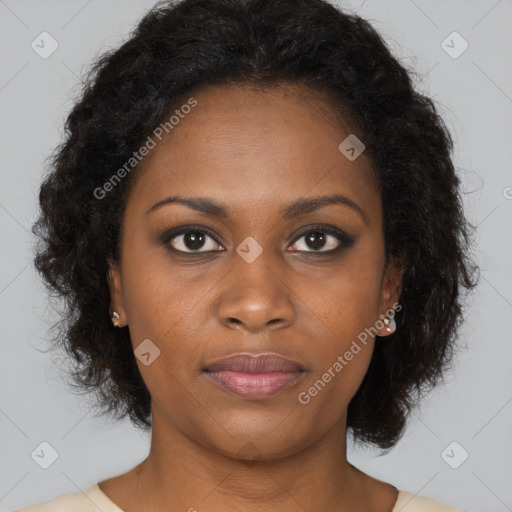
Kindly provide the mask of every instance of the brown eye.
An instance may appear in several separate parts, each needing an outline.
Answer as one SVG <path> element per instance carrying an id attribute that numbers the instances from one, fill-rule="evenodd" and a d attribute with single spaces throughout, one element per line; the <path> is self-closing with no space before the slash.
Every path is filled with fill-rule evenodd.
<path id="1" fill-rule="evenodd" d="M 164 242 L 171 246 L 172 249 L 179 252 L 188 253 L 198 253 L 223 250 L 223 247 L 218 244 L 213 237 L 205 228 L 198 229 L 200 228 L 185 227 L 167 236 Z"/>
<path id="2" fill-rule="evenodd" d="M 331 253 L 352 246 L 355 240 L 342 232 L 330 226 L 317 226 L 314 229 L 310 229 L 302 234 L 294 243 L 291 247 L 292 251 L 315 253 Z M 305 242 L 300 242 L 303 238 Z"/>

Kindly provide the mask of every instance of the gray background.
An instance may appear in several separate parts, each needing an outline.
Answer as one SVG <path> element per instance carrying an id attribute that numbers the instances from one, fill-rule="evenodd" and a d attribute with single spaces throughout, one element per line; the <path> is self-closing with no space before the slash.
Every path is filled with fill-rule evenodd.
<path id="1" fill-rule="evenodd" d="M 475 291 L 460 338 L 468 347 L 459 355 L 445 385 L 434 391 L 412 417 L 406 437 L 388 454 L 379 458 L 373 451 L 350 448 L 349 459 L 362 470 L 406 490 L 434 498 L 470 512 L 512 510 L 511 462 L 512 386 L 512 338 L 509 320 L 512 314 L 511 230 L 512 210 L 512 58 L 512 1 L 353 0 L 344 4 L 372 22 L 404 64 L 426 76 L 418 88 L 434 97 L 456 142 L 454 158 L 464 184 L 467 217 L 478 226 L 478 260 L 482 273 L 481 286 Z M 0 418 L 0 511 L 6 511 L 68 493 L 78 493 L 94 483 L 128 470 L 147 456 L 150 436 L 138 432 L 127 422 L 119 424 L 92 417 L 87 400 L 71 393 L 60 374 L 58 362 L 43 352 L 54 315 L 31 264 L 32 246 L 30 227 L 36 216 L 36 197 L 45 159 L 61 139 L 63 122 L 78 90 L 79 76 L 99 53 L 119 44 L 153 2 L 146 0 L 66 0 L 0 0 L 0 92 L 2 160 L 0 170 L 0 316 L 1 327 Z M 43 30 L 49 32 L 60 46 L 48 59 L 42 59 L 30 46 Z M 58 451 L 58 459 L 47 469 L 42 469 L 30 455 L 45 440 Z M 469 48 L 456 59 L 448 55 L 440 44 L 455 30 L 468 42 Z M 464 450 L 470 455 L 456 470 L 441 457 L 459 464 Z M 453 440 L 459 444 L 454 451 L 443 452 Z M 452 52 L 460 49 L 460 41 L 454 40 Z"/>

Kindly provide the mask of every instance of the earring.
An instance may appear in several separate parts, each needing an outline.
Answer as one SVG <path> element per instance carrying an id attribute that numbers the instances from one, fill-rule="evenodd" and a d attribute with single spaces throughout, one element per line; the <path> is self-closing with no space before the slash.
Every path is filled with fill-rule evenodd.
<path id="1" fill-rule="evenodd" d="M 383 320 L 386 325 L 386 331 L 391 334 L 395 332 L 396 330 L 396 322 L 394 316 L 390 316 L 392 317 L 385 317 L 384 320 Z"/>
<path id="2" fill-rule="evenodd" d="M 112 311 L 111 316 L 112 322 L 115 327 L 119 327 L 119 321 L 120 317 L 118 313 L 116 311 Z"/>

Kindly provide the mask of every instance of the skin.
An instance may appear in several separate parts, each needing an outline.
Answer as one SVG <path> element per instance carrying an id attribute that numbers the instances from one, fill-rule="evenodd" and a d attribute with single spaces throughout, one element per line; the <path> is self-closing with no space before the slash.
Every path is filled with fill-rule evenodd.
<path id="1" fill-rule="evenodd" d="M 149 366 L 136 362 L 152 397 L 152 447 L 146 460 L 128 472 L 99 483 L 103 492 L 125 512 L 206 510 L 213 511 L 391 511 L 397 499 L 397 488 L 362 473 L 346 460 L 346 409 L 367 371 L 374 345 L 387 340 L 370 337 L 366 346 L 306 405 L 299 403 L 298 394 L 309 389 L 365 329 L 372 326 L 399 301 L 403 268 L 393 259 L 385 266 L 381 200 L 369 158 L 364 154 L 350 162 L 337 147 L 354 130 L 340 120 L 326 98 L 295 84 L 275 89 L 259 90 L 248 87 L 209 87 L 193 95 L 199 104 L 151 151 L 131 188 L 123 218 L 120 263 L 111 265 L 109 280 L 113 309 L 120 314 L 119 326 L 128 326 L 134 349 L 147 338 L 162 352 Z M 306 371 L 297 383 L 269 398 L 254 401 L 235 396 L 213 382 L 201 372 L 207 362 L 237 352 L 274 352 L 304 364 Z M 335 194 L 345 195 L 360 207 L 363 214 L 346 205 L 332 204 L 285 220 L 279 209 L 297 199 Z M 207 197 L 226 206 L 229 216 L 221 219 L 174 202 L 146 213 L 157 202 L 176 194 L 186 197 Z M 306 242 L 309 226 L 323 223 L 338 229 L 355 238 L 354 244 L 328 256 L 323 252 L 344 243 L 329 235 L 317 250 Z M 165 244 L 160 239 L 171 228 L 197 223 L 212 230 L 217 239 L 207 236 L 198 256 L 180 235 Z M 256 260 L 249 264 L 235 250 L 250 235 L 264 250 Z M 187 252 L 173 255 L 171 246 Z M 388 333 L 383 327 L 378 334 L 384 338 Z"/>

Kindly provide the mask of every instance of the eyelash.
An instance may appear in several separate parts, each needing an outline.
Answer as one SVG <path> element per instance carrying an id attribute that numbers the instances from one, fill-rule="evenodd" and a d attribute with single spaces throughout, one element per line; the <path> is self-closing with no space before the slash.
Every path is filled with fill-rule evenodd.
<path id="1" fill-rule="evenodd" d="M 340 244 L 335 248 L 327 251 L 317 251 L 313 250 L 307 251 L 294 251 L 294 252 L 317 255 L 332 255 L 339 252 L 344 249 L 350 248 L 354 243 L 354 238 L 349 236 L 343 232 L 329 225 L 320 224 L 309 226 L 295 237 L 291 245 L 293 245 L 304 236 L 314 232 L 318 232 L 335 237 Z M 203 226 L 197 225 L 182 226 L 164 234 L 161 240 L 162 244 L 167 246 L 173 253 L 181 255 L 190 255 L 209 254 L 222 251 L 218 250 L 198 251 L 183 251 L 175 248 L 170 245 L 170 241 L 179 236 L 192 232 L 198 232 L 207 235 L 214 240 L 216 244 L 221 245 L 218 241 L 215 234 L 209 229 Z"/>

